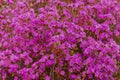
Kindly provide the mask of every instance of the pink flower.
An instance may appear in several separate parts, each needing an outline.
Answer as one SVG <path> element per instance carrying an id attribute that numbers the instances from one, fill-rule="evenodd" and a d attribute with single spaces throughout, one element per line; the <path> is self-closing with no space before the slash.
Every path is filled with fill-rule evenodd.
<path id="1" fill-rule="evenodd" d="M 62 71 L 59 73 L 64 76 L 66 74 L 64 73 L 66 72 Z"/>
<path id="2" fill-rule="evenodd" d="M 50 76 L 46 76 L 45 79 L 46 80 L 50 80 Z"/>

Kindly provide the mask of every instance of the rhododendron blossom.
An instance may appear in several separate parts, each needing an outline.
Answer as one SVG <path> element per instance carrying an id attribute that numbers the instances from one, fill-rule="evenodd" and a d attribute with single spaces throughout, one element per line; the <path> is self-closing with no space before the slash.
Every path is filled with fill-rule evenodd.
<path id="1" fill-rule="evenodd" d="M 120 0 L 0 0 L 0 80 L 120 80 Z"/>

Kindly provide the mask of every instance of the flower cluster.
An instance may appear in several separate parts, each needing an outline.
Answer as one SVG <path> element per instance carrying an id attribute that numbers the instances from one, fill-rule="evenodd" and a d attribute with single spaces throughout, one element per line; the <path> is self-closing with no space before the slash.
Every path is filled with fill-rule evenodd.
<path id="1" fill-rule="evenodd" d="M 0 80 L 113 80 L 120 79 L 120 0 L 0 0 Z"/>

